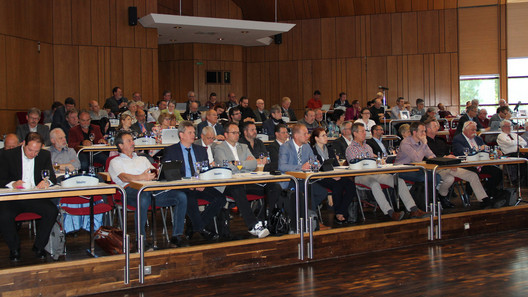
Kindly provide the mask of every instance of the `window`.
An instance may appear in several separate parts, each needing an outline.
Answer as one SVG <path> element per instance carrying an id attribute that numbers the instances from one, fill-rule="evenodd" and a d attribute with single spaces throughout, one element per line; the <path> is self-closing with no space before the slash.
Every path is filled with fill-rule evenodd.
<path id="1" fill-rule="evenodd" d="M 466 102 L 470 101 L 474 99 L 479 99 L 479 105 L 482 105 L 488 112 L 488 114 L 495 114 L 499 99 L 499 75 L 481 75 L 477 76 L 460 76 L 460 103 L 461 111 L 465 111 Z"/>
<path id="2" fill-rule="evenodd" d="M 524 104 L 528 103 L 528 99 L 526 93 L 526 86 L 528 86 L 528 58 L 508 58 L 508 100 L 510 104 L 514 104 L 520 101 L 520 102 Z"/>

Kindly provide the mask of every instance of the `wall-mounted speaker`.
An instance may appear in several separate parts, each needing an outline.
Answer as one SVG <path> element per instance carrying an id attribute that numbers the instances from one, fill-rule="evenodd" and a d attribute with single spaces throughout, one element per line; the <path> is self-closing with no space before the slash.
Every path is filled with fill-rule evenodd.
<path id="1" fill-rule="evenodd" d="M 137 12 L 137 7 L 128 7 L 128 20 L 129 26 L 136 26 L 138 21 Z"/>
<path id="2" fill-rule="evenodd" d="M 275 44 L 281 44 L 282 42 L 282 33 L 280 33 L 275 35 L 274 36 L 274 40 Z"/>

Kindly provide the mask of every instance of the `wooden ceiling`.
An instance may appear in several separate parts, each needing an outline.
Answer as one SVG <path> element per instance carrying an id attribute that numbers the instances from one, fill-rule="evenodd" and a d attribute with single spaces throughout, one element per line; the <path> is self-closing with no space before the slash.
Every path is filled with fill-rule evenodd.
<path id="1" fill-rule="evenodd" d="M 457 0 L 277 0 L 278 10 L 278 21 L 282 21 L 347 16 L 391 13 L 456 8 L 457 6 Z M 244 20 L 275 21 L 275 0 L 231 0 L 241 8 Z"/>

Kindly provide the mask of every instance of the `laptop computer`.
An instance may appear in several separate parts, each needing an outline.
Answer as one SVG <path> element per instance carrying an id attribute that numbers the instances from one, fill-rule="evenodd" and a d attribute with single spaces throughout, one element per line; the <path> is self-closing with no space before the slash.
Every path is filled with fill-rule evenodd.
<path id="1" fill-rule="evenodd" d="M 326 111 L 328 111 L 330 109 L 331 105 L 332 104 L 323 104 L 321 108 L 321 110 Z"/>
<path id="2" fill-rule="evenodd" d="M 180 160 L 174 160 L 172 161 L 166 161 L 162 163 L 161 164 L 160 168 L 158 171 L 157 180 L 160 181 L 168 181 L 181 180 L 181 172 L 180 170 L 182 165 L 182 161 Z"/>
<path id="3" fill-rule="evenodd" d="M 163 129 L 161 133 L 162 144 L 172 144 L 177 143 L 181 140 L 179 140 L 178 129 Z"/>
<path id="4" fill-rule="evenodd" d="M 179 111 L 185 111 L 186 109 L 186 104 L 185 102 L 183 103 L 176 103 L 175 109 Z"/>

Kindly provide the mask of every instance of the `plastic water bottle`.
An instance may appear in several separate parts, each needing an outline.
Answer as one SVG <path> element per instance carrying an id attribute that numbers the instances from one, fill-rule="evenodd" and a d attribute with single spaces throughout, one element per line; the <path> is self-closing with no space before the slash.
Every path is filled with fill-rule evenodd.
<path id="1" fill-rule="evenodd" d="M 377 163 L 377 167 L 380 168 L 382 167 L 382 162 L 381 153 L 378 153 L 376 163 Z"/>

